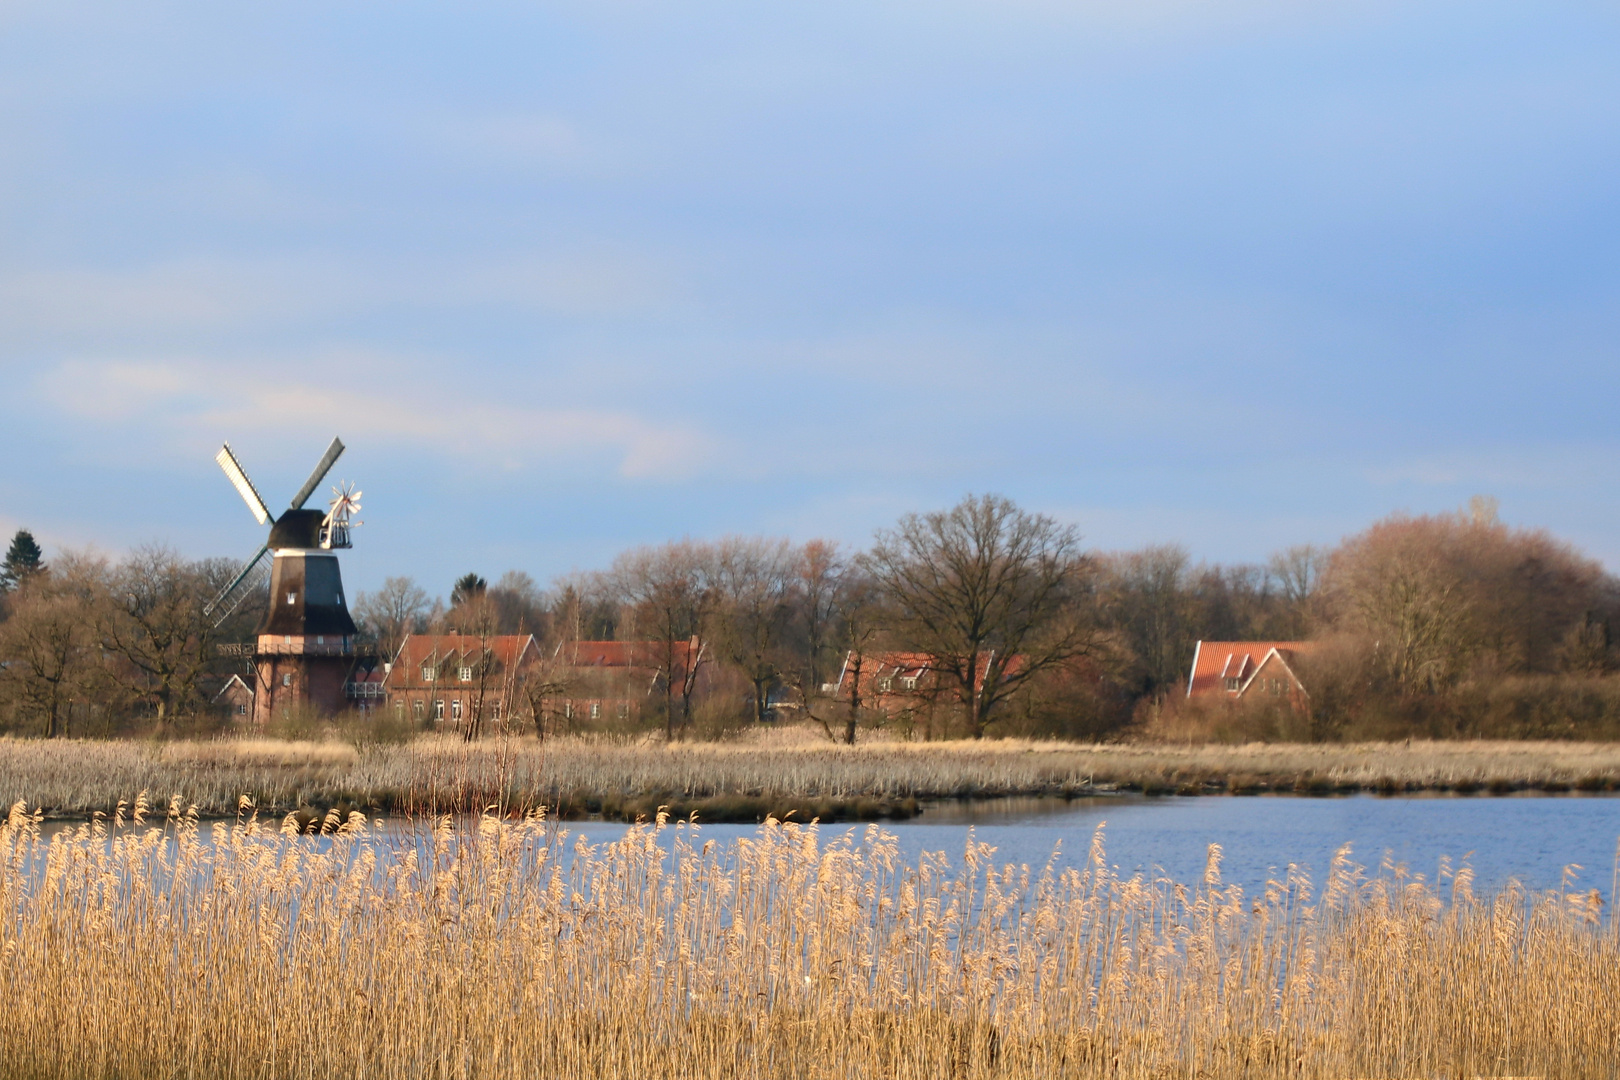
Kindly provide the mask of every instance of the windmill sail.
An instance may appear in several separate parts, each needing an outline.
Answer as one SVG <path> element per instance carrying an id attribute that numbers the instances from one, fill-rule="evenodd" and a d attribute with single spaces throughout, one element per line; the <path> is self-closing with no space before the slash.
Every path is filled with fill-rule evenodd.
<path id="1" fill-rule="evenodd" d="M 262 587 L 269 576 L 273 560 L 268 559 L 269 549 L 265 544 L 244 565 L 233 579 L 203 610 L 204 616 L 214 616 L 214 628 L 220 626 L 241 604 L 246 598 Z"/>
<path id="2" fill-rule="evenodd" d="M 306 482 L 294 497 L 289 509 L 300 510 L 346 447 L 335 436 L 325 453 Z"/>
<path id="3" fill-rule="evenodd" d="M 268 524 L 272 519 L 267 507 L 226 443 L 216 457 L 217 462 L 241 495 L 260 525 Z"/>

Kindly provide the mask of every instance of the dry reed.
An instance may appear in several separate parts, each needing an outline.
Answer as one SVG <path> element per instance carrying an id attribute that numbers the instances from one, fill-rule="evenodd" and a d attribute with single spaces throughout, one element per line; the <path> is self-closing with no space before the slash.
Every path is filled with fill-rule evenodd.
<path id="1" fill-rule="evenodd" d="M 480 809 L 492 804 L 523 809 L 588 797 L 626 800 L 654 796 L 664 803 L 729 795 L 759 799 L 884 800 L 1080 794 L 1094 783 L 1154 792 L 1414 790 L 1610 790 L 1620 785 L 1620 744 L 1557 742 L 1430 742 L 1363 744 L 1254 744 L 1241 746 L 1093 745 L 1015 740 L 912 742 L 873 740 L 851 749 L 790 728 L 731 743 L 674 743 L 498 737 L 467 744 L 454 737 L 422 737 L 405 744 L 372 746 L 249 739 L 168 743 L 0 738 L 0 806 L 22 799 L 56 817 L 86 817 L 146 789 L 163 801 L 175 795 L 207 816 L 229 816 L 242 792 L 270 810 L 347 805 L 393 813 Z"/>
<path id="2" fill-rule="evenodd" d="M 1386 868 L 1371 880 L 1341 851 L 1319 891 L 1297 870 L 1252 896 L 1221 881 L 1217 848 L 1200 883 L 1120 877 L 1107 867 L 1100 832 L 1079 868 L 996 867 L 992 849 L 971 841 L 955 865 L 939 854 L 903 864 L 893 837 L 873 827 L 824 839 L 817 828 L 767 822 L 753 837 L 720 847 L 686 824 L 633 827 L 612 844 L 563 846 L 545 821 L 484 819 L 410 836 L 374 832 L 358 819 L 324 840 L 247 819 L 204 826 L 175 803 L 163 828 L 82 826 L 44 838 L 37 817 L 15 806 L 0 833 L 0 968 L 9 991 L 0 1047 L 6 1077 L 49 1078 L 579 1077 L 606 1080 L 659 1077 L 1085 1077 L 1614 1076 L 1620 1052 L 1620 934 L 1593 894 L 1473 893 L 1467 869 L 1431 884 Z"/>

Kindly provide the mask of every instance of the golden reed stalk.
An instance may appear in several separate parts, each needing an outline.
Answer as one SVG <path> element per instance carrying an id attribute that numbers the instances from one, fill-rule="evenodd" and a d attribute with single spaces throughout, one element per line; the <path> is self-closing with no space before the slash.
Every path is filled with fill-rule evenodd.
<path id="1" fill-rule="evenodd" d="M 894 836 L 872 827 L 824 838 L 816 827 L 769 822 L 749 838 L 718 846 L 688 824 L 641 825 L 610 844 L 565 846 L 539 816 L 400 834 L 354 822 L 321 839 L 245 819 L 205 826 L 173 804 L 163 828 L 89 824 L 49 836 L 20 803 L 0 828 L 0 967 L 8 993 L 0 1024 L 0 1074 L 24 1078 L 528 1077 L 645 1080 L 652 1077 L 1328 1077 L 1615 1076 L 1620 1050 L 1620 940 L 1593 893 L 1474 895 L 1466 867 L 1432 884 L 1388 868 L 1369 880 L 1342 850 L 1319 891 L 1297 870 L 1253 896 L 1221 881 L 1217 848 L 1201 883 L 1117 876 L 1106 864 L 1100 830 L 1082 868 L 995 867 L 992 849 L 970 840 L 958 866 L 935 854 L 902 863 Z"/>

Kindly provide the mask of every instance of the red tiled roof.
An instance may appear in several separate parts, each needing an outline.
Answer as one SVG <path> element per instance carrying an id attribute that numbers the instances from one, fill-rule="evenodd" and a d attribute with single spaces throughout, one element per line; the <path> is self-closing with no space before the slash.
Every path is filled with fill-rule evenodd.
<path id="1" fill-rule="evenodd" d="M 880 678 L 919 678 L 937 671 L 929 653 L 890 651 L 868 653 L 863 656 L 861 676 L 864 694 L 874 693 L 868 684 Z M 836 686 L 841 690 L 851 666 L 854 653 L 847 656 Z M 992 657 L 987 653 L 980 657 L 978 673 L 981 681 L 988 670 Z M 1015 656 L 1009 667 L 1016 670 L 1022 667 L 1021 658 Z M 900 691 L 892 690 L 877 693 L 891 693 Z"/>
<path id="2" fill-rule="evenodd" d="M 557 647 L 556 657 L 563 662 L 578 667 L 633 668 L 662 668 L 668 657 L 665 643 L 657 641 L 580 641 L 562 643 Z M 674 660 L 677 666 L 685 666 L 696 646 L 693 642 L 681 641 L 674 644 Z"/>
<path id="3" fill-rule="evenodd" d="M 1188 696 L 1225 689 L 1223 680 L 1229 678 L 1248 679 L 1274 648 L 1286 659 L 1295 654 L 1311 651 L 1312 643 L 1297 641 L 1258 641 L 1232 642 L 1200 641 L 1197 646 L 1188 685 Z"/>
<path id="4" fill-rule="evenodd" d="M 387 681 L 392 685 L 419 681 L 420 667 L 426 663 L 476 658 L 487 648 L 498 667 L 510 667 L 532 658 L 536 650 L 533 635 L 501 635 L 486 637 L 471 635 L 413 635 L 406 637 L 400 648 Z"/>

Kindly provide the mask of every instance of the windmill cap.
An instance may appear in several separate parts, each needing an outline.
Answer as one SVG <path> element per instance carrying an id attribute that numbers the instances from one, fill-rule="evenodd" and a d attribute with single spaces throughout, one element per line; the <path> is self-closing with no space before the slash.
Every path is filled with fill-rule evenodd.
<path id="1" fill-rule="evenodd" d="M 269 547 L 274 550 L 291 549 L 315 549 L 320 547 L 320 529 L 326 515 L 322 511 L 309 509 L 291 509 L 284 512 L 272 527 L 269 539 Z"/>

